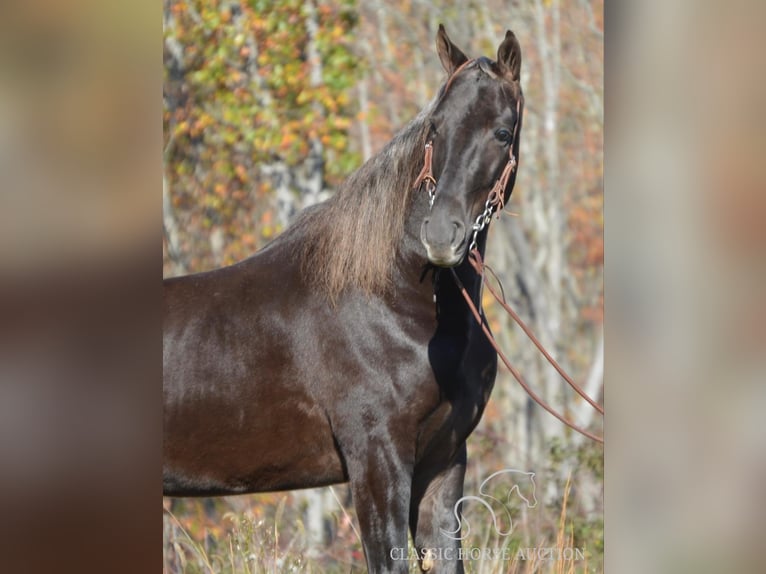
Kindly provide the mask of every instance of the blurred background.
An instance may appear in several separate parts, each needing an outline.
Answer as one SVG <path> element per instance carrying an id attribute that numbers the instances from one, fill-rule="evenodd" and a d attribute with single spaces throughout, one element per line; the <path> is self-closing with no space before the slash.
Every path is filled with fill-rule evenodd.
<path id="1" fill-rule="evenodd" d="M 554 356 L 598 401 L 603 402 L 604 337 L 603 322 L 603 4 L 600 0 L 437 2 L 357 0 L 213 1 L 164 1 L 164 75 L 163 260 L 165 277 L 215 268 L 248 257 L 285 228 L 302 208 L 329 197 L 338 183 L 377 151 L 428 103 L 446 78 L 435 51 L 435 34 L 442 22 L 451 38 L 468 56 L 494 56 L 507 28 L 516 32 L 523 50 L 522 83 L 526 98 L 518 177 L 508 214 L 492 224 L 487 259 L 502 281 L 508 299 Z M 466 547 L 509 549 L 514 556 L 519 547 L 575 547 L 585 549 L 586 560 L 568 564 L 478 560 L 470 572 L 602 571 L 603 565 L 603 448 L 571 432 L 535 405 L 502 367 L 483 421 L 470 439 L 466 494 L 477 493 L 480 483 L 492 473 L 507 468 L 534 472 L 540 504 L 532 509 L 513 508 L 514 533 L 508 538 L 495 535 L 491 517 L 481 508 L 466 513 L 473 527 Z M 213 499 L 166 501 L 164 559 L 166 572 L 221 570 L 346 572 L 365 568 L 360 542 L 355 532 L 353 507 L 345 485 L 327 489 Z M 518 328 L 487 298 L 484 302 L 493 330 L 513 361 L 543 397 L 580 424 L 602 434 L 602 419 L 564 383 Z"/>

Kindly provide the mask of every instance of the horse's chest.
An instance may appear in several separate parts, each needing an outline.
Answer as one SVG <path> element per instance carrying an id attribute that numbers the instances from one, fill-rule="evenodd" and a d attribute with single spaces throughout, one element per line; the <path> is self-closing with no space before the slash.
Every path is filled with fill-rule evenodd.
<path id="1" fill-rule="evenodd" d="M 429 344 L 429 358 L 431 368 L 443 395 L 452 402 L 463 400 L 472 401 L 488 395 L 493 385 L 497 369 L 497 357 L 491 346 L 479 331 L 458 334 L 438 333 Z"/>
<path id="2" fill-rule="evenodd" d="M 439 390 L 439 399 L 432 412 L 421 426 L 419 450 L 424 452 L 435 447 L 442 451 L 446 445 L 451 449 L 461 445 L 480 421 L 494 384 L 497 368 L 497 359 L 491 347 L 483 339 L 443 336 L 432 340 L 429 352 L 433 371 Z"/>
<path id="3" fill-rule="evenodd" d="M 468 350 L 464 359 L 456 368 L 457 378 L 457 393 L 448 400 L 453 412 L 453 417 L 452 421 L 456 431 L 467 436 L 479 422 L 490 396 L 496 376 L 497 368 L 497 359 L 493 351 L 481 345 L 477 345 L 473 348 Z"/>

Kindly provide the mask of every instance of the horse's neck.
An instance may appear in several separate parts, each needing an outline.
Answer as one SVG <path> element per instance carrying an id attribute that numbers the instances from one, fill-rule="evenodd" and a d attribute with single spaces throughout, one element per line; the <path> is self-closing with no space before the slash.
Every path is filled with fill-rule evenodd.
<path id="1" fill-rule="evenodd" d="M 476 320 L 463 294 L 462 289 L 466 291 L 476 307 L 481 311 L 482 279 L 465 259 L 461 264 L 452 269 L 439 269 L 435 285 L 435 292 L 439 318 L 439 322 L 445 322 L 453 325 L 461 331 Z"/>

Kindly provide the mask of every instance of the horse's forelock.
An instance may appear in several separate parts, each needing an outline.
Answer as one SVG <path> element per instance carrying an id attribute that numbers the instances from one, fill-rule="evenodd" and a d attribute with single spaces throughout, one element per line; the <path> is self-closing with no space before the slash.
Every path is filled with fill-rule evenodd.
<path id="1" fill-rule="evenodd" d="M 493 79 L 498 79 L 499 77 L 495 70 L 493 70 L 494 62 L 486 57 L 481 57 L 477 59 L 479 69 L 488 75 Z"/>

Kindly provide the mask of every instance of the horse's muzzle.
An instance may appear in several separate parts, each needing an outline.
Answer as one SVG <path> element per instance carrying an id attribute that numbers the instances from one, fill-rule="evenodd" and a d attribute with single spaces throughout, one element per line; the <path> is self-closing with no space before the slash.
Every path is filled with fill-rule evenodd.
<path id="1" fill-rule="evenodd" d="M 421 227 L 421 240 L 426 249 L 427 256 L 430 263 L 442 267 L 453 267 L 461 262 L 465 253 L 466 241 L 467 237 L 465 224 L 461 221 L 453 218 L 426 218 Z"/>

